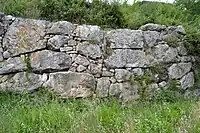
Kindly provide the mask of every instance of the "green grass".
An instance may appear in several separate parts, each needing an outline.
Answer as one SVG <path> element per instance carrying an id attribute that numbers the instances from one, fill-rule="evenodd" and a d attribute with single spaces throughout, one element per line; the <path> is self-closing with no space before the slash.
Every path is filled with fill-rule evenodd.
<path id="1" fill-rule="evenodd" d="M 200 131 L 199 114 L 198 109 L 199 105 L 197 101 L 190 100 L 173 102 L 173 103 L 162 102 L 142 103 L 123 104 L 114 99 L 107 99 L 101 100 L 97 99 L 67 100 L 62 100 L 51 94 L 44 92 L 39 92 L 35 94 L 16 95 L 5 93 L 0 94 L 0 132 L 5 133 L 27 133 L 31 132 L 54 133 L 56 132 L 61 133 L 93 133 L 95 132 L 100 133 L 104 132 L 105 133 L 145 133 L 149 132 L 160 133 L 166 133 L 179 132 L 183 130 L 186 130 L 192 133 Z"/>

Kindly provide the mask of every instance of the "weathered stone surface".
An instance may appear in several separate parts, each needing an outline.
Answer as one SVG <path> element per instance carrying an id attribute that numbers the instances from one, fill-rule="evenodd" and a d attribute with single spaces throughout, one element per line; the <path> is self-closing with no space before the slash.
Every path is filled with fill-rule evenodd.
<path id="1" fill-rule="evenodd" d="M 79 55 L 75 58 L 75 63 L 80 65 L 87 66 L 90 64 L 90 63 L 86 57 Z"/>
<path id="2" fill-rule="evenodd" d="M 130 80 L 132 74 L 128 71 L 124 69 L 116 69 L 115 72 L 115 77 L 118 82 L 121 82 Z"/>
<path id="3" fill-rule="evenodd" d="M 155 46 L 153 50 L 153 56 L 161 62 L 166 62 L 166 63 L 170 62 L 174 62 L 178 60 L 177 59 L 178 53 L 176 48 L 172 48 L 170 47 L 166 44 L 160 44 L 156 46 Z"/>
<path id="4" fill-rule="evenodd" d="M 177 63 L 179 64 L 174 64 L 168 68 L 168 72 L 169 78 L 176 79 L 182 78 L 183 76 L 191 70 L 192 64 L 190 63 Z"/>
<path id="5" fill-rule="evenodd" d="M 81 65 L 80 64 L 77 68 L 78 73 L 79 72 L 82 72 L 86 70 L 87 68 L 85 66 Z"/>
<path id="6" fill-rule="evenodd" d="M 114 76 L 114 73 L 110 71 L 105 68 L 103 68 L 102 75 L 104 77 L 110 77 Z"/>
<path id="7" fill-rule="evenodd" d="M 8 30 L 5 35 L 3 42 L 3 48 L 7 50 L 10 54 L 11 56 L 15 56 L 21 54 L 34 51 L 40 49 L 44 49 L 46 46 L 46 41 L 44 38 L 45 34 L 45 30 L 47 22 L 45 21 L 40 20 L 24 19 L 20 18 L 16 18 L 16 19 L 10 26 Z"/>
<path id="8" fill-rule="evenodd" d="M 194 76 L 193 72 L 191 72 L 186 75 L 180 80 L 181 86 L 182 89 L 186 89 L 192 87 L 194 84 Z"/>
<path id="9" fill-rule="evenodd" d="M 130 67 L 134 68 L 139 67 L 147 67 L 145 66 L 149 65 L 149 61 L 146 58 L 146 56 L 144 52 L 139 50 L 123 49 L 117 49 L 119 50 L 115 50 L 109 58 L 105 60 L 105 64 L 109 67 L 114 68 L 119 68 Z"/>
<path id="10" fill-rule="evenodd" d="M 150 30 L 148 31 L 161 31 L 166 29 L 166 26 L 161 25 L 157 24 L 156 24 L 151 23 L 144 25 L 139 28 L 141 30 L 146 31 Z"/>
<path id="11" fill-rule="evenodd" d="M 55 35 L 55 36 L 49 39 L 47 45 L 48 49 L 53 50 L 58 50 L 62 47 L 64 47 L 64 45 L 68 44 L 69 37 L 61 35 Z"/>
<path id="12" fill-rule="evenodd" d="M 109 77 L 103 77 L 99 79 L 98 78 L 97 85 L 96 93 L 98 97 L 107 97 L 108 96 L 110 84 L 111 84 L 109 80 Z"/>
<path id="13" fill-rule="evenodd" d="M 26 66 L 26 62 L 25 64 L 24 58 L 20 57 L 16 57 L 12 58 L 9 58 L 8 60 L 1 62 L 0 63 L 0 74 L 5 74 L 14 73 L 18 72 L 25 71 L 27 67 Z"/>
<path id="14" fill-rule="evenodd" d="M 36 52 L 32 54 L 31 53 L 30 60 L 31 66 L 34 72 L 35 71 L 40 71 L 38 72 L 44 71 L 61 70 L 68 70 L 70 68 L 71 64 L 72 63 L 71 58 L 68 54 L 60 52 L 56 52 L 45 50 L 37 52 Z"/>
<path id="15" fill-rule="evenodd" d="M 3 22 L 2 24 L 0 20 L 0 35 L 3 35 L 4 33 L 4 27 Z"/>
<path id="16" fill-rule="evenodd" d="M 133 75 L 140 76 L 141 76 L 145 73 L 144 72 L 141 68 L 136 68 L 132 70 Z"/>
<path id="17" fill-rule="evenodd" d="M 144 32 L 143 32 L 145 40 L 146 43 L 148 47 L 152 47 L 156 45 L 157 41 L 161 40 L 160 33 L 156 31 L 146 31 Z"/>
<path id="18" fill-rule="evenodd" d="M 102 32 L 99 26 L 85 25 L 79 25 L 81 26 L 77 26 L 76 30 L 73 32 L 75 32 L 75 36 L 76 36 L 82 39 L 83 40 L 90 40 L 100 42 L 102 42 L 104 35 L 103 30 Z"/>
<path id="19" fill-rule="evenodd" d="M 102 64 L 97 64 L 91 63 L 89 66 L 90 73 L 94 75 L 97 75 L 98 78 L 102 73 Z"/>
<path id="20" fill-rule="evenodd" d="M 96 59 L 102 57 L 102 52 L 99 46 L 100 45 L 94 44 L 92 44 L 88 42 L 84 42 L 79 44 L 78 43 L 77 50 L 80 54 L 86 55 L 84 56 L 89 57 L 91 57 L 89 58 Z"/>
<path id="21" fill-rule="evenodd" d="M 8 51 L 4 51 L 6 52 L 3 52 L 3 58 L 7 59 L 10 58 L 10 53 Z"/>
<path id="22" fill-rule="evenodd" d="M 111 44 L 111 48 L 143 48 L 144 43 L 143 40 L 143 36 L 142 31 L 138 30 L 119 29 L 117 30 L 113 30 L 108 32 L 106 36 L 107 42 Z"/>
<path id="23" fill-rule="evenodd" d="M 37 89 L 40 88 L 47 79 L 47 75 L 39 75 L 31 73 L 27 74 L 26 72 L 21 72 L 16 74 L 2 75 L 0 77 L 0 91 L 6 91 L 17 92 L 21 92 L 21 93 L 25 91 L 26 92 L 33 92 Z"/>
<path id="24" fill-rule="evenodd" d="M 163 88 L 168 84 L 164 81 L 163 81 L 158 84 L 160 88 Z"/>
<path id="25" fill-rule="evenodd" d="M 117 97 L 122 99 L 126 101 L 135 100 L 139 98 L 138 90 L 138 86 L 136 85 L 132 85 L 128 83 L 117 83 L 115 84 L 111 84 L 109 92 L 109 95 L 113 96 L 113 95 L 117 96 Z"/>
<path id="26" fill-rule="evenodd" d="M 92 75 L 85 73 L 67 72 L 60 72 L 56 73 L 52 73 L 49 75 L 49 79 L 46 83 L 45 86 L 49 88 L 54 90 L 56 92 L 62 96 L 66 98 L 74 98 L 83 97 L 83 98 L 91 96 L 93 93 L 94 92 L 96 83 L 94 78 Z"/>
<path id="27" fill-rule="evenodd" d="M 177 48 L 179 55 L 184 56 L 182 55 L 187 55 L 187 49 L 185 48 L 183 44 L 179 43 Z"/>
<path id="28" fill-rule="evenodd" d="M 48 25 L 49 29 L 47 31 L 48 34 L 61 34 L 70 35 L 73 31 L 75 28 L 73 24 L 67 21 L 57 21 L 59 22 L 51 23 Z"/>

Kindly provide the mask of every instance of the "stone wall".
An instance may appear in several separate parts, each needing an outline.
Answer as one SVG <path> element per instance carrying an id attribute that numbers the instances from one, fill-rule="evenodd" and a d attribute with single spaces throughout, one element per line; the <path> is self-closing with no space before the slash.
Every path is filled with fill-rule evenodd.
<path id="1" fill-rule="evenodd" d="M 137 30 L 119 29 L 106 31 L 97 26 L 85 25 L 76 25 L 66 21 L 52 22 L 41 20 L 37 20 L 17 18 L 0 14 L 0 42 L 1 46 L 0 51 L 0 91 L 27 91 L 31 92 L 43 86 L 59 94 L 63 97 L 69 98 L 74 97 L 88 97 L 94 95 L 98 97 L 118 96 L 125 100 L 138 99 L 144 90 L 150 92 L 159 89 L 167 88 L 170 84 L 172 80 L 180 84 L 182 90 L 186 90 L 194 85 L 194 81 L 193 65 L 195 58 L 188 55 L 186 50 L 183 45 L 185 33 L 184 28 L 180 26 L 175 27 L 171 26 L 167 27 L 162 25 L 152 24 L 148 24 L 141 27 Z"/>

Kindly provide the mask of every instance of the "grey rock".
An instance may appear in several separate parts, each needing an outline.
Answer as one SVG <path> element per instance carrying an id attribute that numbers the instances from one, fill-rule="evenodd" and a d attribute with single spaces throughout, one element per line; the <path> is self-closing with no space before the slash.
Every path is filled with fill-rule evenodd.
<path id="1" fill-rule="evenodd" d="M 106 36 L 106 38 L 107 42 L 111 44 L 111 48 L 115 49 L 116 48 L 143 48 L 144 43 L 143 40 L 143 36 L 142 31 L 138 30 L 121 29 L 117 29 L 119 30 L 113 30 L 108 32 Z"/>
<path id="2" fill-rule="evenodd" d="M 191 72 L 186 75 L 180 80 L 181 86 L 182 89 L 186 89 L 192 87 L 194 84 L 194 76 L 193 72 Z"/>
<path id="3" fill-rule="evenodd" d="M 30 73 L 29 72 L 28 76 L 26 72 L 19 72 L 21 73 L 5 75 L 0 76 L 0 91 L 4 91 L 17 92 L 21 93 L 25 92 L 29 92 L 29 93 L 33 92 L 42 86 L 45 81 L 46 83 L 47 77 L 47 75 L 41 75 Z"/>
<path id="4" fill-rule="evenodd" d="M 68 70 L 70 67 L 72 63 L 71 57 L 68 54 L 60 52 L 55 52 L 47 50 L 43 50 L 43 51 L 36 52 L 32 54 L 31 53 L 30 60 L 31 66 L 34 72 L 35 71 L 41 72 L 45 71 L 60 70 Z"/>
<path id="5" fill-rule="evenodd" d="M 6 52 L 3 52 L 3 57 L 6 59 L 10 58 L 10 53 L 8 51 L 4 51 Z"/>
<path id="6" fill-rule="evenodd" d="M 80 65 L 87 66 L 90 64 L 90 63 L 86 57 L 79 55 L 75 58 L 75 63 Z"/>
<path id="7" fill-rule="evenodd" d="M 20 18 L 16 18 L 16 20 L 10 25 L 8 30 L 5 35 L 3 42 L 3 48 L 7 50 L 10 54 L 12 57 L 18 55 L 30 52 L 34 52 L 33 51 L 46 48 L 46 40 L 44 39 L 46 26 L 48 22 L 40 20 L 24 19 Z"/>
<path id="8" fill-rule="evenodd" d="M 49 76 L 49 80 L 45 83 L 45 86 L 59 94 L 63 97 L 66 98 L 80 98 L 90 97 L 93 93 L 95 89 L 96 83 L 94 78 L 92 75 L 85 73 L 67 72 L 59 72 L 55 73 L 51 73 Z"/>
<path id="9" fill-rule="evenodd" d="M 160 33 L 156 31 L 145 31 L 143 32 L 145 40 L 145 41 L 148 47 L 152 47 L 156 45 L 157 42 L 161 40 Z"/>
<path id="10" fill-rule="evenodd" d="M 102 64 L 97 64 L 91 63 L 89 66 L 89 70 L 91 74 L 99 76 L 102 74 Z"/>
<path id="11" fill-rule="evenodd" d="M 49 34 L 63 34 L 68 35 L 72 34 L 75 28 L 73 24 L 67 21 L 57 21 L 59 22 L 51 23 L 48 25 L 49 28 L 47 32 Z"/>
<path id="12" fill-rule="evenodd" d="M 168 72 L 169 78 L 176 79 L 182 78 L 183 76 L 191 70 L 192 64 L 190 63 L 177 63 L 179 64 L 174 64 L 168 68 Z"/>
<path id="13" fill-rule="evenodd" d="M 192 60 L 191 56 L 182 56 L 181 58 L 180 56 L 180 61 L 183 62 L 191 62 Z"/>
<path id="14" fill-rule="evenodd" d="M 155 46 L 153 50 L 153 56 L 158 60 L 161 62 L 165 62 L 168 63 L 177 61 L 177 59 L 178 53 L 176 48 L 172 48 L 170 47 L 166 44 L 160 44 L 156 46 Z"/>
<path id="15" fill-rule="evenodd" d="M 102 57 L 102 52 L 99 46 L 100 45 L 94 44 L 92 44 L 88 42 L 82 42 L 84 43 L 79 43 L 77 47 L 78 54 L 79 53 L 85 55 L 87 57 L 91 57 L 89 58 L 96 59 Z"/>
<path id="16" fill-rule="evenodd" d="M 103 68 L 102 75 L 104 77 L 110 77 L 114 76 L 114 73 L 110 71 L 105 68 Z"/>
<path id="17" fill-rule="evenodd" d="M 117 49 L 119 50 L 115 50 L 109 58 L 105 60 L 106 67 L 107 66 L 111 68 L 121 68 L 128 67 L 132 68 L 143 67 L 147 67 L 149 64 L 149 62 L 146 57 L 145 52 L 139 50 L 123 49 Z"/>
<path id="18" fill-rule="evenodd" d="M 8 60 L 1 62 L 0 63 L 0 74 L 6 74 L 19 72 L 24 71 L 27 69 L 26 65 L 27 65 L 24 60 L 24 58 L 20 57 L 15 57 L 13 58 L 9 58 Z"/>
<path id="19" fill-rule="evenodd" d="M 141 68 L 134 68 L 136 69 L 132 69 L 132 71 L 133 75 L 140 76 L 141 76 L 145 73 L 144 72 Z"/>
<path id="20" fill-rule="evenodd" d="M 124 100 L 125 101 L 130 101 L 135 100 L 139 98 L 138 90 L 138 86 L 136 85 L 132 85 L 127 82 L 128 83 L 121 83 L 111 84 L 110 86 L 109 95 L 113 96 L 117 96 L 116 97 Z"/>
<path id="21" fill-rule="evenodd" d="M 55 36 L 49 39 L 47 45 L 48 49 L 53 50 L 58 50 L 62 47 L 64 47 L 64 45 L 68 43 L 69 37 L 61 35 L 55 35 Z"/>
<path id="22" fill-rule="evenodd" d="M 87 68 L 85 66 L 81 65 L 80 64 L 77 68 L 78 73 L 79 72 L 82 72 L 86 70 Z"/>
<path id="23" fill-rule="evenodd" d="M 80 38 L 82 39 L 80 40 L 89 40 L 97 42 L 101 42 L 103 39 L 104 35 L 103 30 L 102 32 L 99 26 L 85 25 L 79 25 L 74 32 L 75 32 L 75 36 L 79 37 Z"/>
<path id="24" fill-rule="evenodd" d="M 110 84 L 111 84 L 109 80 L 109 77 L 103 77 L 99 79 L 98 78 L 96 92 L 98 97 L 107 97 L 108 96 Z"/>
<path id="25" fill-rule="evenodd" d="M 158 84 L 160 88 L 163 88 L 168 84 L 164 81 L 163 81 Z"/>
<path id="26" fill-rule="evenodd" d="M 69 46 L 65 47 L 67 46 L 63 47 L 61 47 L 60 50 L 61 52 L 65 52 L 69 53 L 73 52 L 73 47 Z"/>
<path id="27" fill-rule="evenodd" d="M 178 47 L 177 48 L 179 55 L 184 56 L 182 55 L 187 55 L 187 50 L 184 46 L 183 44 L 179 43 Z"/>
<path id="28" fill-rule="evenodd" d="M 140 30 L 147 31 L 158 31 L 159 32 L 166 29 L 166 26 L 162 25 L 149 23 L 149 24 L 144 25 L 139 28 Z"/>
<path id="29" fill-rule="evenodd" d="M 117 82 L 115 78 L 114 77 L 110 77 L 110 82 L 114 84 L 115 83 Z"/>
<path id="30" fill-rule="evenodd" d="M 115 77 L 118 82 L 121 82 L 130 80 L 132 74 L 128 71 L 124 69 L 116 69 L 115 72 Z"/>
<path id="31" fill-rule="evenodd" d="M 3 22 L 2 24 L 0 20 L 0 35 L 3 35 L 4 33 L 4 25 Z"/>

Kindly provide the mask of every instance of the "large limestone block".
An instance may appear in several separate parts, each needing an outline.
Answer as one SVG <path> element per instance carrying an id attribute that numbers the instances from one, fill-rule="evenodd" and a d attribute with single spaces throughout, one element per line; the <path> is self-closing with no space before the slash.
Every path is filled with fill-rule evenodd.
<path id="1" fill-rule="evenodd" d="M 20 57 L 15 57 L 13 58 L 9 58 L 8 60 L 0 62 L 0 74 L 5 74 L 14 73 L 18 72 L 25 71 L 27 67 L 26 68 L 27 63 L 26 65 L 24 58 Z"/>
<path id="2" fill-rule="evenodd" d="M 61 47 L 65 47 L 63 46 L 68 44 L 69 37 L 67 36 L 60 35 L 56 35 L 54 36 L 48 40 L 48 41 L 47 45 L 48 49 L 53 50 L 60 50 Z"/>
<path id="3" fill-rule="evenodd" d="M 75 28 L 73 24 L 67 21 L 57 21 L 59 22 L 51 23 L 48 25 L 49 30 L 48 28 L 47 32 L 49 34 L 60 34 L 71 35 L 69 34 L 73 33 L 73 31 Z"/>
<path id="4" fill-rule="evenodd" d="M 190 63 L 177 63 L 179 64 L 174 64 L 168 68 L 168 72 L 169 78 L 176 79 L 177 79 L 181 78 L 191 70 L 192 64 Z"/>
<path id="5" fill-rule="evenodd" d="M 109 92 L 110 84 L 111 84 L 109 80 L 109 77 L 103 77 L 99 79 L 98 78 L 96 92 L 98 97 L 107 97 Z"/>
<path id="6" fill-rule="evenodd" d="M 34 74 L 32 73 L 21 72 L 16 74 L 2 75 L 0 77 L 0 91 L 5 91 L 18 92 L 22 93 L 23 92 L 32 92 L 37 89 L 40 88 L 47 79 L 47 75 L 42 75 Z"/>
<path id="7" fill-rule="evenodd" d="M 194 84 L 194 76 L 193 72 L 191 72 L 186 75 L 180 80 L 181 86 L 182 89 L 186 89 L 192 87 Z"/>
<path id="8" fill-rule="evenodd" d="M 34 51 L 40 49 L 42 49 L 46 47 L 46 41 L 44 38 L 45 34 L 45 30 L 47 23 L 47 21 L 37 20 L 28 19 L 16 18 L 15 20 L 10 26 L 8 30 L 5 35 L 3 42 L 3 48 L 9 52 L 11 56 L 15 56 L 21 54 Z"/>
<path id="9" fill-rule="evenodd" d="M 31 53 L 30 59 L 31 67 L 33 70 L 34 71 L 39 71 L 39 72 L 44 71 L 48 71 L 57 70 L 55 71 L 62 70 L 68 70 L 70 67 L 72 63 L 72 61 L 71 57 L 67 53 L 59 52 L 55 52 L 47 50 L 42 50 L 44 51 L 39 51 L 32 54 Z"/>
<path id="10" fill-rule="evenodd" d="M 118 82 L 126 81 L 130 80 L 130 79 L 132 75 L 128 70 L 124 69 L 116 69 L 115 72 L 115 77 Z"/>
<path id="11" fill-rule="evenodd" d="M 92 95 L 95 89 L 96 83 L 95 78 L 91 75 L 86 73 L 68 72 L 59 72 L 55 73 L 51 73 L 49 76 L 49 80 L 46 82 L 45 86 L 48 88 L 53 90 L 59 94 L 63 97 L 68 98 L 77 98 L 81 97 L 83 98 L 88 97 Z"/>
<path id="12" fill-rule="evenodd" d="M 77 51 L 81 54 L 85 55 L 87 57 L 91 57 L 89 58 L 96 59 L 102 57 L 102 52 L 99 45 L 97 44 L 93 44 L 89 42 L 82 42 L 84 43 L 79 43 L 77 47 Z"/>
<path id="13" fill-rule="evenodd" d="M 106 38 L 107 42 L 111 44 L 111 48 L 139 48 L 143 48 L 144 42 L 143 43 L 144 39 L 143 41 L 143 35 L 142 31 L 138 30 L 121 29 L 117 29 L 119 30 L 113 30 L 108 32 L 106 36 Z"/>
<path id="14" fill-rule="evenodd" d="M 117 49 L 119 50 L 115 50 L 110 57 L 107 57 L 109 58 L 105 60 L 106 67 L 107 66 L 113 68 L 119 68 L 130 67 L 134 68 L 141 67 L 145 67 L 150 64 L 149 63 L 148 59 L 145 54 L 145 52 L 139 50 L 123 49 Z"/>
<path id="15" fill-rule="evenodd" d="M 143 32 L 144 36 L 145 42 L 146 43 L 148 47 L 152 47 L 156 45 L 157 42 L 161 40 L 160 33 L 156 31 L 145 31 Z"/>
<path id="16" fill-rule="evenodd" d="M 75 36 L 76 36 L 82 39 L 83 40 L 89 40 L 97 42 L 102 42 L 104 37 L 104 33 L 103 32 L 100 28 L 99 26 L 85 25 L 81 25 L 77 26 L 77 27 L 74 32 Z"/>

